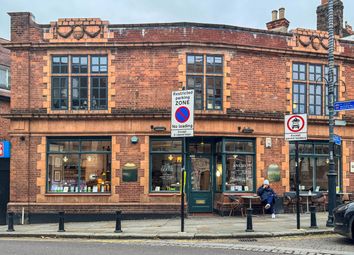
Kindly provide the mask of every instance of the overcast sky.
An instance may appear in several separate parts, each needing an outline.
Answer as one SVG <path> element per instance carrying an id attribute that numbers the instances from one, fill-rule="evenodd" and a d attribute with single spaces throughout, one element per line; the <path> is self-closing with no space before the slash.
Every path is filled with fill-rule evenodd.
<path id="1" fill-rule="evenodd" d="M 104 20 L 108 20 L 112 24 L 148 23 L 165 22 L 193 22 L 223 24 L 255 28 L 265 29 L 265 23 L 271 21 L 271 10 L 286 7 L 285 17 L 290 21 L 290 29 L 299 27 L 316 29 L 316 9 L 322 0 L 0 0 L 0 37 L 10 39 L 10 18 L 6 12 L 16 12 L 27 11 L 32 12 L 36 19 L 37 23 L 43 24 L 47 24 L 51 21 L 55 21 L 59 18 L 72 17 L 98 17 Z M 344 4 L 344 20 L 354 26 L 354 0 L 342 0 Z"/>

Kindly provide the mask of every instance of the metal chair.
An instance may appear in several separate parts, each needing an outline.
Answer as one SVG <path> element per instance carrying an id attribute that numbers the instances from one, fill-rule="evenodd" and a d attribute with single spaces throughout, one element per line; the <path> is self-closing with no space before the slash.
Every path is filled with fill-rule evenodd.
<path id="1" fill-rule="evenodd" d="M 244 218 L 243 207 L 243 203 L 242 198 L 237 197 L 232 195 L 231 194 L 228 198 L 230 202 L 230 211 L 229 216 L 233 215 L 233 214 L 236 210 L 240 210 L 242 218 L 243 216 Z"/>
<path id="2" fill-rule="evenodd" d="M 295 213 L 296 209 L 296 201 L 297 203 L 296 193 L 294 192 L 285 192 L 284 195 L 284 202 L 283 202 L 285 207 L 289 209 L 288 210 L 290 213 L 290 208 L 292 209 L 292 213 Z M 300 205 L 300 212 L 304 213 L 303 212 L 303 206 L 301 202 L 301 198 L 299 199 Z"/>
<path id="3" fill-rule="evenodd" d="M 323 208 L 324 213 L 326 211 L 327 199 L 325 195 L 321 192 L 316 192 L 316 196 L 315 196 L 311 198 L 312 204 L 319 208 Z"/>

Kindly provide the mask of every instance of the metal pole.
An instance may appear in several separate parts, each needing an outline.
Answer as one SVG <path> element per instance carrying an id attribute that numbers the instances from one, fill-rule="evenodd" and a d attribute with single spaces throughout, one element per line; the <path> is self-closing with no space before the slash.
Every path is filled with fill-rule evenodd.
<path id="1" fill-rule="evenodd" d="M 333 78 L 334 60 L 334 40 L 333 17 L 333 0 L 328 0 L 328 30 L 329 38 L 328 61 L 328 76 L 329 80 L 328 89 L 328 94 L 329 124 L 329 162 L 328 183 L 328 196 L 329 200 L 328 205 L 328 219 L 326 224 L 329 228 L 334 226 L 333 217 L 333 209 L 335 208 L 336 190 L 336 176 L 334 160 L 334 142 L 333 138 L 334 132 L 334 82 Z"/>
<path id="2" fill-rule="evenodd" d="M 296 197 L 296 213 L 297 225 L 297 229 L 300 229 L 300 202 L 299 189 L 300 185 L 299 180 L 299 162 L 298 145 L 298 141 L 295 141 L 295 164 L 296 168 L 295 179 Z"/>
<path id="3" fill-rule="evenodd" d="M 59 225 L 58 232 L 65 232 L 64 225 L 64 212 L 59 212 Z"/>
<path id="4" fill-rule="evenodd" d="M 121 227 L 122 211 L 116 211 L 116 222 L 115 231 L 113 232 L 117 233 L 121 233 L 122 232 Z"/>
<path id="5" fill-rule="evenodd" d="M 252 217 L 253 210 L 250 206 L 250 208 L 247 208 L 247 217 L 246 230 L 244 231 L 249 232 L 254 232 L 253 228 Z"/>
<path id="6" fill-rule="evenodd" d="M 14 214 L 13 212 L 9 212 L 8 215 L 8 227 L 7 232 L 11 232 L 15 231 L 14 228 Z"/>
<path id="7" fill-rule="evenodd" d="M 184 194 L 185 190 L 184 189 L 184 185 L 185 185 L 184 181 L 184 177 L 186 169 L 186 139 L 184 136 L 183 141 L 183 159 L 184 165 L 181 172 L 181 179 L 182 177 L 181 183 L 182 187 L 181 188 L 181 232 L 184 232 L 184 210 L 185 212 L 184 203 L 184 199 L 185 201 Z"/>

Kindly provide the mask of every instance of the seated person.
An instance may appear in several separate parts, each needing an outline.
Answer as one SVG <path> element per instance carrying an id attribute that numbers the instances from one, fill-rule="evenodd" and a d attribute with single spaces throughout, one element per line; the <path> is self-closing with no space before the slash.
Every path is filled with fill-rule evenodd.
<path id="1" fill-rule="evenodd" d="M 270 188 L 268 180 L 264 180 L 263 184 L 262 186 L 258 188 L 257 193 L 258 196 L 260 196 L 262 203 L 262 204 L 266 206 L 264 208 L 272 213 L 272 218 L 275 218 L 275 212 L 274 205 L 276 197 L 276 193 Z"/>

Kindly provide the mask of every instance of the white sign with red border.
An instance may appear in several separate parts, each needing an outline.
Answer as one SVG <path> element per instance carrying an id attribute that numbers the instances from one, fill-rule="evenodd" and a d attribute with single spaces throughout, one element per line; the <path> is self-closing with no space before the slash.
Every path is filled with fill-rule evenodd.
<path id="1" fill-rule="evenodd" d="M 307 114 L 294 114 L 292 115 L 286 115 L 285 118 L 285 140 L 292 141 L 307 140 Z"/>
<path id="2" fill-rule="evenodd" d="M 194 135 L 194 90 L 184 90 L 180 91 L 173 91 L 172 94 L 171 120 L 171 137 L 189 137 Z"/>

